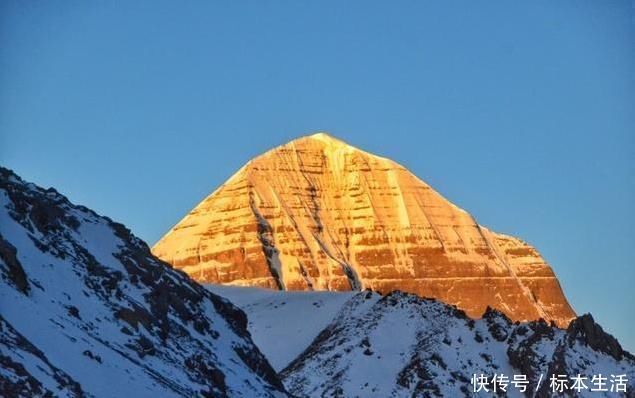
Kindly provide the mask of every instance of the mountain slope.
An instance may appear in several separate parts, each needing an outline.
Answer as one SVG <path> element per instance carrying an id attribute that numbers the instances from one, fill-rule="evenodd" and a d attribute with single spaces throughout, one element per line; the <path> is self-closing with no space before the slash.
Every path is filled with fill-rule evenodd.
<path id="1" fill-rule="evenodd" d="M 548 319 L 565 328 L 575 315 L 568 303 L 553 272 L 535 249 L 519 239 L 492 232 L 477 223 L 471 215 L 455 206 L 402 166 L 390 160 L 364 152 L 326 134 L 320 133 L 292 141 L 253 159 L 191 211 L 153 247 L 153 253 L 201 282 L 266 287 L 289 290 L 360 290 L 365 288 L 385 292 L 397 289 L 435 298 L 459 306 L 471 316 L 480 316 L 488 306 L 499 309 L 515 320 Z"/>
<path id="2" fill-rule="evenodd" d="M 627 393 L 580 391 L 567 390 L 568 394 L 578 396 L 635 396 L 635 357 L 623 350 L 614 338 L 607 334 L 587 315 L 576 318 L 566 331 L 541 322 L 513 323 L 501 313 L 488 309 L 480 320 L 468 319 L 463 311 L 439 302 L 396 291 L 384 296 L 369 292 L 358 293 L 341 308 L 332 321 L 314 340 L 310 346 L 280 373 L 289 392 L 298 396 L 373 397 L 472 396 L 474 387 L 471 383 L 474 374 L 487 376 L 490 380 L 496 374 L 503 374 L 513 380 L 513 375 L 526 375 L 528 382 L 525 394 L 510 383 L 505 396 L 551 396 L 550 375 L 585 376 L 587 386 L 592 389 L 591 377 L 601 374 L 607 377 L 605 387 L 610 388 L 612 375 L 624 375 L 628 380 Z M 494 395 L 491 383 L 486 397 Z"/>
<path id="3" fill-rule="evenodd" d="M 323 329 L 327 327 L 345 303 L 354 296 L 356 292 L 320 292 L 291 291 L 283 292 L 269 289 L 216 285 L 206 285 L 205 287 L 217 294 L 228 299 L 246 313 L 248 318 L 248 328 L 253 340 L 261 351 L 267 358 L 276 371 L 280 371 L 303 352 Z"/>
<path id="4" fill-rule="evenodd" d="M 213 294 L 152 256 L 147 246 L 122 226 L 83 207 L 74 205 L 53 189 L 46 190 L 25 182 L 9 170 L 0 168 L 0 379 L 0 396 L 136 397 L 247 396 L 287 396 L 280 380 L 250 338 L 244 313 L 227 301 Z"/>

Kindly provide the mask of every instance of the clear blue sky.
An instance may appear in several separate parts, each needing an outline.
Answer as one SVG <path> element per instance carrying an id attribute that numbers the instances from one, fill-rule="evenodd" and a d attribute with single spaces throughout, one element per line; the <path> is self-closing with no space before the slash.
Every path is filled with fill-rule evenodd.
<path id="1" fill-rule="evenodd" d="M 635 350 L 635 52 L 634 7 L 630 1 L 490 1 L 475 3 L 469 1 L 333 2 L 160 2 L 41 2 L 3 1 L 0 8 L 0 162 L 35 183 L 55 187 L 72 199 L 128 225 L 137 235 L 152 243 L 247 160 L 273 146 L 316 130 L 326 130 L 354 145 L 402 163 L 489 228 L 521 237 L 538 247 L 556 271 L 571 303 L 579 313 L 590 312 L 631 351 Z"/>

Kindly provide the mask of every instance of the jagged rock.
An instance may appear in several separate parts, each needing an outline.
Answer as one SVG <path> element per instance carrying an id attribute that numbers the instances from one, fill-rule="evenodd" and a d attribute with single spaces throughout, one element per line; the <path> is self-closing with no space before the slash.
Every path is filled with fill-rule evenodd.
<path id="1" fill-rule="evenodd" d="M 292 290 L 360 290 L 366 288 L 381 292 L 398 289 L 457 305 L 471 317 L 480 316 L 488 306 L 500 310 L 513 320 L 534 320 L 543 318 L 565 328 L 575 315 L 564 296 L 554 273 L 534 248 L 519 239 L 493 232 L 478 224 L 472 216 L 451 203 L 402 166 L 388 159 L 376 156 L 355 148 L 324 133 L 320 133 L 289 142 L 250 161 L 188 214 L 153 247 L 154 254 L 203 283 L 218 283 Z"/>
<path id="2" fill-rule="evenodd" d="M 593 387 L 589 380 L 595 375 L 602 374 L 607 377 L 607 385 L 610 389 L 610 375 L 625 375 L 627 380 L 626 393 L 566 390 L 569 395 L 586 397 L 607 396 L 632 396 L 635 385 L 635 357 L 621 349 L 615 339 L 601 330 L 589 315 L 574 319 L 571 327 L 566 331 L 541 321 L 526 323 L 512 323 L 501 313 L 490 309 L 478 320 L 468 322 L 449 305 L 401 292 L 394 292 L 382 297 L 375 293 L 370 300 L 363 293 L 359 293 L 348 300 L 334 316 L 332 321 L 301 354 L 280 372 L 289 391 L 299 397 L 327 396 L 440 397 L 502 396 L 511 397 L 542 397 L 561 396 L 553 392 L 549 382 L 552 375 L 585 376 L 589 387 Z M 524 393 L 509 383 L 507 391 L 494 393 L 489 383 L 489 393 L 475 394 L 471 381 L 475 375 L 487 375 L 489 381 L 495 374 L 507 376 L 511 380 L 514 375 L 526 375 L 528 382 L 527 389 Z M 624 353 L 619 359 L 613 355 L 619 351 Z M 262 347 L 267 352 L 271 347 Z"/>
<path id="3" fill-rule="evenodd" d="M 51 396 L 87 397 L 236 397 L 241 396 L 276 397 L 287 396 L 281 381 L 253 342 L 246 328 L 246 314 L 226 300 L 210 292 L 167 264 L 154 257 L 146 244 L 134 236 L 124 227 L 81 206 L 74 205 L 53 189 L 46 190 L 25 182 L 9 170 L 0 167 L 0 275 L 0 301 L 2 308 L 0 319 L 0 396 L 13 397 Z"/>
<path id="4" fill-rule="evenodd" d="M 0 258 L 6 266 L 6 268 L 3 267 L 0 271 L 3 277 L 8 280 L 20 291 L 25 294 L 27 294 L 29 290 L 29 285 L 23 268 L 17 257 L 17 252 L 16 248 L 3 238 L 3 237 L 0 233 Z"/>
<path id="5" fill-rule="evenodd" d="M 3 350 L 0 354 L 0 397 L 50 397 L 55 396 L 84 397 L 85 393 L 80 384 L 65 372 L 51 363 L 44 353 L 34 346 L 9 323 L 0 314 L 0 346 Z M 30 358 L 29 362 L 23 359 Z"/>
<path id="6" fill-rule="evenodd" d="M 604 331 L 601 326 L 596 323 L 590 313 L 586 314 L 573 320 L 567 329 L 567 334 L 569 346 L 573 346 L 577 341 L 589 346 L 595 350 L 603 352 L 611 356 L 617 360 L 621 360 L 625 353 L 617 340 L 612 336 Z"/>

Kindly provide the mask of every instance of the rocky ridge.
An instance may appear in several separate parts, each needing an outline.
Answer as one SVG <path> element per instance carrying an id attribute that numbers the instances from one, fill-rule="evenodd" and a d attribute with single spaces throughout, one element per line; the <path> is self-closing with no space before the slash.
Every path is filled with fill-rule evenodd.
<path id="1" fill-rule="evenodd" d="M 454 397 L 467 396 L 549 397 L 554 396 L 635 397 L 635 357 L 627 352 L 587 314 L 574 319 L 566 330 L 548 325 L 545 321 L 513 322 L 500 312 L 488 308 L 479 320 L 470 319 L 463 311 L 435 300 L 396 291 L 383 296 L 370 292 L 362 292 L 353 297 L 337 312 L 329 325 L 321 331 L 309 346 L 281 372 L 285 384 L 291 393 L 300 397 L 326 396 L 333 397 L 375 396 L 380 397 Z M 553 375 L 567 376 L 567 388 L 555 393 L 550 381 Z M 508 385 L 502 390 L 490 381 L 496 375 L 508 376 Z M 598 386 L 591 381 L 595 375 L 604 375 L 606 391 L 591 391 Z M 579 375 L 585 378 L 586 389 L 576 390 L 571 378 Z M 514 375 L 526 376 L 525 391 L 512 383 Z M 486 389 L 475 392 L 480 385 L 472 381 L 482 375 L 487 378 Z M 611 375 L 623 375 L 626 381 L 621 392 Z"/>
<path id="2" fill-rule="evenodd" d="M 13 397 L 57 396 L 64 397 L 185 397 L 288 396 L 281 381 L 253 342 L 246 328 L 246 314 L 229 302 L 205 289 L 180 272 L 152 256 L 148 247 L 123 226 L 84 207 L 74 205 L 53 189 L 44 189 L 25 182 L 8 169 L 0 169 L 0 396 Z"/>

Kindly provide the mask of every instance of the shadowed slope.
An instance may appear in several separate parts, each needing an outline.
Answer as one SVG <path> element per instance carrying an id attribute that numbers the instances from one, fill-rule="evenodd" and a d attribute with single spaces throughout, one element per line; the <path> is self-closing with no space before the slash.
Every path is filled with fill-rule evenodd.
<path id="1" fill-rule="evenodd" d="M 123 226 L 84 207 L 74 205 L 53 189 L 46 190 L 23 181 L 9 170 L 0 168 L 0 361 L 0 396 L 23 397 L 43 396 L 96 397 L 186 397 L 287 396 L 280 380 L 249 336 L 245 314 L 226 300 L 211 293 L 187 277 L 151 255 L 148 247 Z"/>

